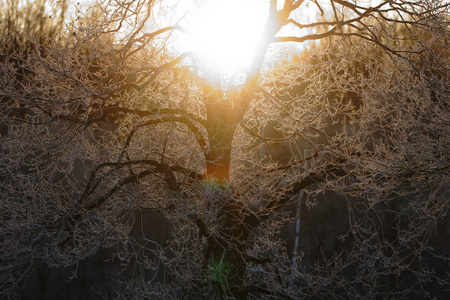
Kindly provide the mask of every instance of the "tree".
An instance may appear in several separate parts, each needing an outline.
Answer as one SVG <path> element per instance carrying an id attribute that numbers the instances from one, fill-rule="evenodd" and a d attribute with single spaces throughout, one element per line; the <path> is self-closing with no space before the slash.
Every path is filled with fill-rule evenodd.
<path id="1" fill-rule="evenodd" d="M 28 38 L 35 48 L 10 48 L 12 35 L 3 36 L 1 85 L 2 121 L 6 129 L 0 139 L 1 217 L 1 293 L 14 298 L 28 277 L 43 264 L 53 267 L 73 267 L 102 248 L 112 249 L 114 258 L 131 274 L 117 298 L 198 299 L 402 298 L 414 293 L 432 297 L 430 286 L 446 283 L 445 275 L 433 270 L 435 259 L 448 264 L 448 257 L 434 251 L 431 236 L 448 211 L 450 166 L 448 4 L 444 1 L 378 1 L 373 6 L 364 1 L 286 1 L 282 6 L 273 0 L 268 4 L 268 18 L 252 62 L 242 81 L 222 77 L 214 71 L 202 69 L 201 58 L 192 50 L 175 57 L 169 43 L 189 30 L 178 23 L 159 28 L 158 18 L 165 18 L 165 1 L 108 1 L 98 4 L 87 12 L 79 5 L 78 19 L 61 30 L 58 37 L 41 44 L 32 34 Z M 342 236 L 343 248 L 314 265 L 302 265 L 302 256 L 288 251 L 279 232 L 282 225 L 296 218 L 288 210 L 303 190 L 313 202 L 324 192 L 332 191 L 347 198 L 348 232 Z M 149 210 L 163 215 L 172 227 L 167 241 L 159 242 L 148 238 L 141 214 Z M 280 43 L 306 44 L 309 48 L 301 54 L 293 53 L 271 65 L 267 57 L 268 50 Z M 308 4 L 324 15 L 330 10 L 330 20 L 302 23 L 298 15 Z M 282 163 L 268 155 L 267 147 L 287 146 Z M 281 28 L 296 28 L 295 35 L 279 35 Z M 28 71 L 18 78 L 18 70 Z"/>

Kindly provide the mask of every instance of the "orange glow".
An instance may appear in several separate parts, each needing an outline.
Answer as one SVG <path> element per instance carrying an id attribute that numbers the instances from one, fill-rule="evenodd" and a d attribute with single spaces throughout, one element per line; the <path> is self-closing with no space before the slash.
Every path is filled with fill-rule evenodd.
<path id="1" fill-rule="evenodd" d="M 206 175 L 204 179 L 210 178 L 214 178 L 220 182 L 225 182 L 229 180 L 229 165 L 217 165 L 212 163 L 208 163 L 207 166 L 207 170 L 205 175 Z"/>

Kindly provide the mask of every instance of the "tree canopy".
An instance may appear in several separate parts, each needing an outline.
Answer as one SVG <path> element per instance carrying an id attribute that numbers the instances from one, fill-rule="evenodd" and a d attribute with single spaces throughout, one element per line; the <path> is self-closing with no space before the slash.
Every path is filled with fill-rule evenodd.
<path id="1" fill-rule="evenodd" d="M 37 4 L 35 18 L 15 19 L 21 7 L 12 3 L 2 9 L 0 55 L 0 194 L 0 294 L 14 299 L 40 268 L 72 268 L 75 278 L 78 266 L 104 248 L 119 268 L 114 276 L 120 284 L 117 289 L 100 291 L 105 298 L 134 299 L 359 299 L 425 297 L 443 297 L 448 281 L 448 242 L 436 245 L 436 238 L 448 231 L 450 151 L 449 1 L 361 1 L 271 0 L 265 3 L 267 17 L 250 63 L 229 75 L 211 66 L 195 49 L 184 49 L 178 42 L 192 34 L 189 20 L 200 11 L 203 1 L 109 0 L 86 4 L 59 2 Z M 324 256 L 318 260 L 304 259 L 302 243 L 293 250 L 286 245 L 291 236 L 282 229 L 306 214 L 294 208 L 327 205 L 335 198 L 342 199 L 337 211 L 343 215 L 339 224 L 340 244 L 327 247 L 325 238 L 319 242 Z M 160 216 L 167 227 L 163 238 L 155 238 L 145 219 Z M 317 13 L 317 17 L 305 18 L 304 11 Z M 72 10 L 74 19 L 64 18 Z M 185 13 L 178 12 L 187 4 Z"/>

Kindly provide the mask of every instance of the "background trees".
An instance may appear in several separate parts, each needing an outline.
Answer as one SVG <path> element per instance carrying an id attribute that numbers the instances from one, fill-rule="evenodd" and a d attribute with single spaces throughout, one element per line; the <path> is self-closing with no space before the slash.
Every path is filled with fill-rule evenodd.
<path id="1" fill-rule="evenodd" d="M 123 272 L 114 275 L 124 281 L 120 289 L 98 291 L 108 297 L 129 298 L 257 299 L 264 298 L 401 298 L 416 293 L 427 297 L 447 279 L 435 261 L 447 264 L 448 245 L 438 245 L 433 238 L 448 210 L 449 135 L 448 76 L 448 3 L 413 1 L 385 1 L 371 5 L 352 1 L 287 1 L 277 8 L 276 0 L 267 4 L 268 19 L 251 67 L 238 78 L 223 77 L 211 70 L 207 72 L 195 52 L 171 53 L 171 42 L 190 30 L 180 21 L 161 28 L 171 4 L 164 1 L 107 1 L 88 10 L 78 5 L 78 17 L 44 43 L 39 41 L 46 33 L 29 34 L 24 43 L 11 47 L 20 26 L 4 37 L 2 52 L 1 109 L 3 128 L 1 140 L 1 291 L 10 298 L 42 267 L 71 267 L 75 277 L 82 262 L 104 248 Z M 341 205 L 327 204 L 323 207 L 337 209 L 345 218 L 330 235 L 339 234 L 340 243 L 327 245 L 331 238 L 319 242 L 325 251 L 322 259 L 302 258 L 302 242 L 294 255 L 286 243 L 293 239 L 283 230 L 297 215 L 291 212 L 302 192 L 308 196 L 302 207 L 336 200 Z M 275 43 L 319 41 L 300 54 L 294 53 L 274 62 L 265 58 Z M 299 13 L 308 5 L 332 14 L 328 20 L 302 24 Z M 157 239 L 145 223 L 157 217 L 167 223 L 167 234 Z M 281 28 L 289 27 L 304 30 L 277 35 Z"/>

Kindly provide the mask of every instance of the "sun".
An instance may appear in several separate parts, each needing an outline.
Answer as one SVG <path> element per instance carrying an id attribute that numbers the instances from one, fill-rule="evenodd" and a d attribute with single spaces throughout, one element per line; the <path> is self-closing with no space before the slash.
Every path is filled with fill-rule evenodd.
<path id="1" fill-rule="evenodd" d="M 260 0 L 208 0 L 199 2 L 189 19 L 188 24 L 189 40 L 190 48 L 197 54 L 200 66 L 204 73 L 212 73 L 231 76 L 239 70 L 245 70 L 251 65 L 252 59 L 264 28 L 268 12 L 268 1 Z"/>

